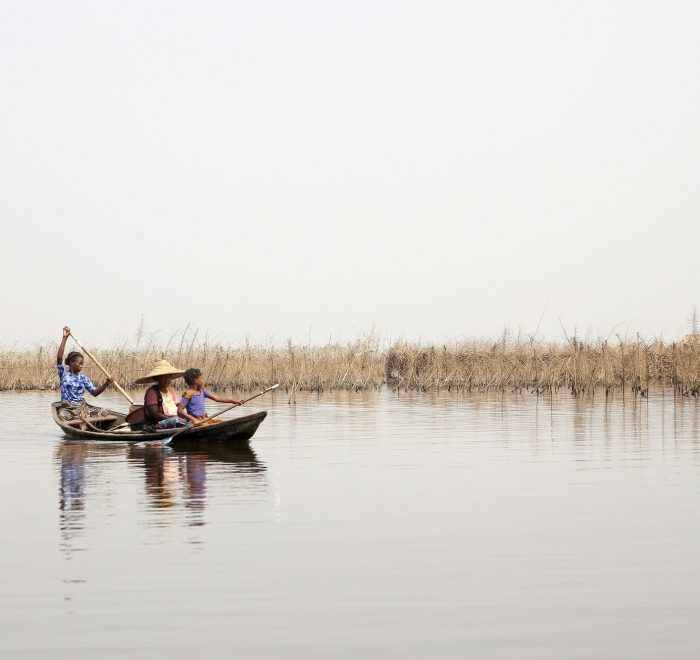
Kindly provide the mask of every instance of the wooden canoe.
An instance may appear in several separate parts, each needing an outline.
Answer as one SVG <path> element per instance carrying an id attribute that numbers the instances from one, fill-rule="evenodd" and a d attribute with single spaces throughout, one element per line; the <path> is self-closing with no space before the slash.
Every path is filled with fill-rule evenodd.
<path id="1" fill-rule="evenodd" d="M 58 411 L 61 406 L 60 402 L 51 403 L 53 419 L 67 436 L 75 438 L 106 441 L 139 442 L 158 440 L 166 440 L 172 435 L 181 430 L 170 444 L 175 445 L 191 445 L 208 442 L 245 442 L 253 436 L 261 422 L 265 419 L 267 412 L 263 411 L 240 417 L 224 420 L 218 423 L 189 429 L 185 431 L 178 429 L 171 429 L 152 432 L 146 432 L 133 428 L 126 423 L 126 414 L 87 405 L 89 415 L 85 419 L 88 423 L 80 419 L 66 421 L 60 417 Z"/>

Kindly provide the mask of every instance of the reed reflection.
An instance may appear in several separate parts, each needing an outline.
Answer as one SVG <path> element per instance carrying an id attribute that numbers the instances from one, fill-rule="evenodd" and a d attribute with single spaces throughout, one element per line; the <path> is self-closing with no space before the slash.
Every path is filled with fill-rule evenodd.
<path id="1" fill-rule="evenodd" d="M 653 452 L 667 453 L 693 451 L 695 460 L 700 461 L 700 399 L 678 396 L 672 389 L 651 388 L 648 396 L 599 391 L 573 397 L 567 392 L 548 393 L 544 395 L 511 393 L 498 395 L 476 393 L 465 397 L 436 399 L 447 402 L 448 415 L 460 410 L 471 415 L 464 423 L 464 435 L 473 434 L 477 437 L 483 432 L 505 444 L 529 438 L 533 454 L 547 447 L 541 443 L 546 440 L 550 447 L 559 440 L 563 441 L 558 447 L 560 457 L 569 456 L 587 470 L 585 463 L 626 459 L 636 460 Z M 431 414 L 417 396 L 410 405 L 422 413 Z"/>

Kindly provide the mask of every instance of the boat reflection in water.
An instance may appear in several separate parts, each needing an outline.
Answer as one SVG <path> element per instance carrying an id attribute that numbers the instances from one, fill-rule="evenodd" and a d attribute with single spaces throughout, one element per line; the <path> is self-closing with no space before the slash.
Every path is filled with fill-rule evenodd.
<path id="1" fill-rule="evenodd" d="M 65 440 L 58 445 L 55 460 L 59 473 L 59 503 L 62 550 L 70 557 L 73 551 L 84 550 L 79 541 L 87 525 L 87 512 L 93 511 L 91 526 L 96 527 L 109 521 L 106 510 L 114 512 L 126 498 L 133 500 L 134 490 L 144 492 L 138 482 L 145 483 L 146 509 L 160 511 L 156 518 L 147 521 L 146 525 L 165 526 L 203 526 L 208 489 L 215 483 L 221 484 L 228 498 L 236 498 L 236 492 L 241 490 L 242 500 L 249 501 L 253 490 L 266 499 L 267 483 L 266 468 L 246 441 L 231 445 L 214 443 L 206 445 L 170 447 L 139 447 L 135 445 L 96 443 L 85 441 Z M 126 479 L 124 473 L 125 462 L 127 470 Z"/>
<path id="2" fill-rule="evenodd" d="M 128 448 L 128 460 L 132 467 L 142 468 L 147 492 L 151 506 L 157 508 L 168 508 L 182 506 L 191 511 L 203 510 L 206 502 L 209 470 L 216 470 L 217 477 L 225 473 L 227 490 L 238 485 L 248 488 L 252 485 L 266 487 L 265 464 L 259 461 L 248 442 L 232 445 L 213 443 L 205 445 L 199 444 L 172 447 L 141 447 L 133 445 Z M 188 524 L 203 524 L 203 518 L 192 517 Z"/>

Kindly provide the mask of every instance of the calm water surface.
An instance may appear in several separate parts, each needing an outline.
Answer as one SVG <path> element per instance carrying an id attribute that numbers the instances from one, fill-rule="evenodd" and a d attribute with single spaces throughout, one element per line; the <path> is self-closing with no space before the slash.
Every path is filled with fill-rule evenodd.
<path id="1" fill-rule="evenodd" d="M 284 394 L 250 403 L 249 411 L 266 408 L 271 412 L 248 447 L 193 452 L 67 441 L 49 417 L 50 393 L 1 393 L 3 421 L 0 427 L 2 540 L 0 546 L 0 658 L 170 658 L 697 658 L 700 647 L 700 423 L 697 403 L 657 392 L 647 401 L 521 396 L 401 395 L 382 393 L 298 398 L 290 407 Z M 116 397 L 103 395 L 99 403 L 124 408 Z"/>

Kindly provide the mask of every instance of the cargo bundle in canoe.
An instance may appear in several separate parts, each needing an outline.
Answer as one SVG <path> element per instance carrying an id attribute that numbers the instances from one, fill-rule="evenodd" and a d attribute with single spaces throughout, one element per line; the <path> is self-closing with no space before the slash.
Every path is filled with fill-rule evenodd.
<path id="1" fill-rule="evenodd" d="M 221 421 L 215 424 L 205 425 L 182 430 L 182 428 L 146 432 L 130 426 L 126 421 L 126 414 L 93 406 L 86 404 L 87 416 L 69 420 L 62 419 L 59 413 L 61 402 L 52 403 L 52 415 L 54 420 L 67 436 L 75 438 L 106 441 L 139 442 L 157 440 L 165 440 L 177 433 L 170 444 L 194 444 L 206 442 L 244 442 L 250 439 L 267 415 L 265 411 Z"/>

